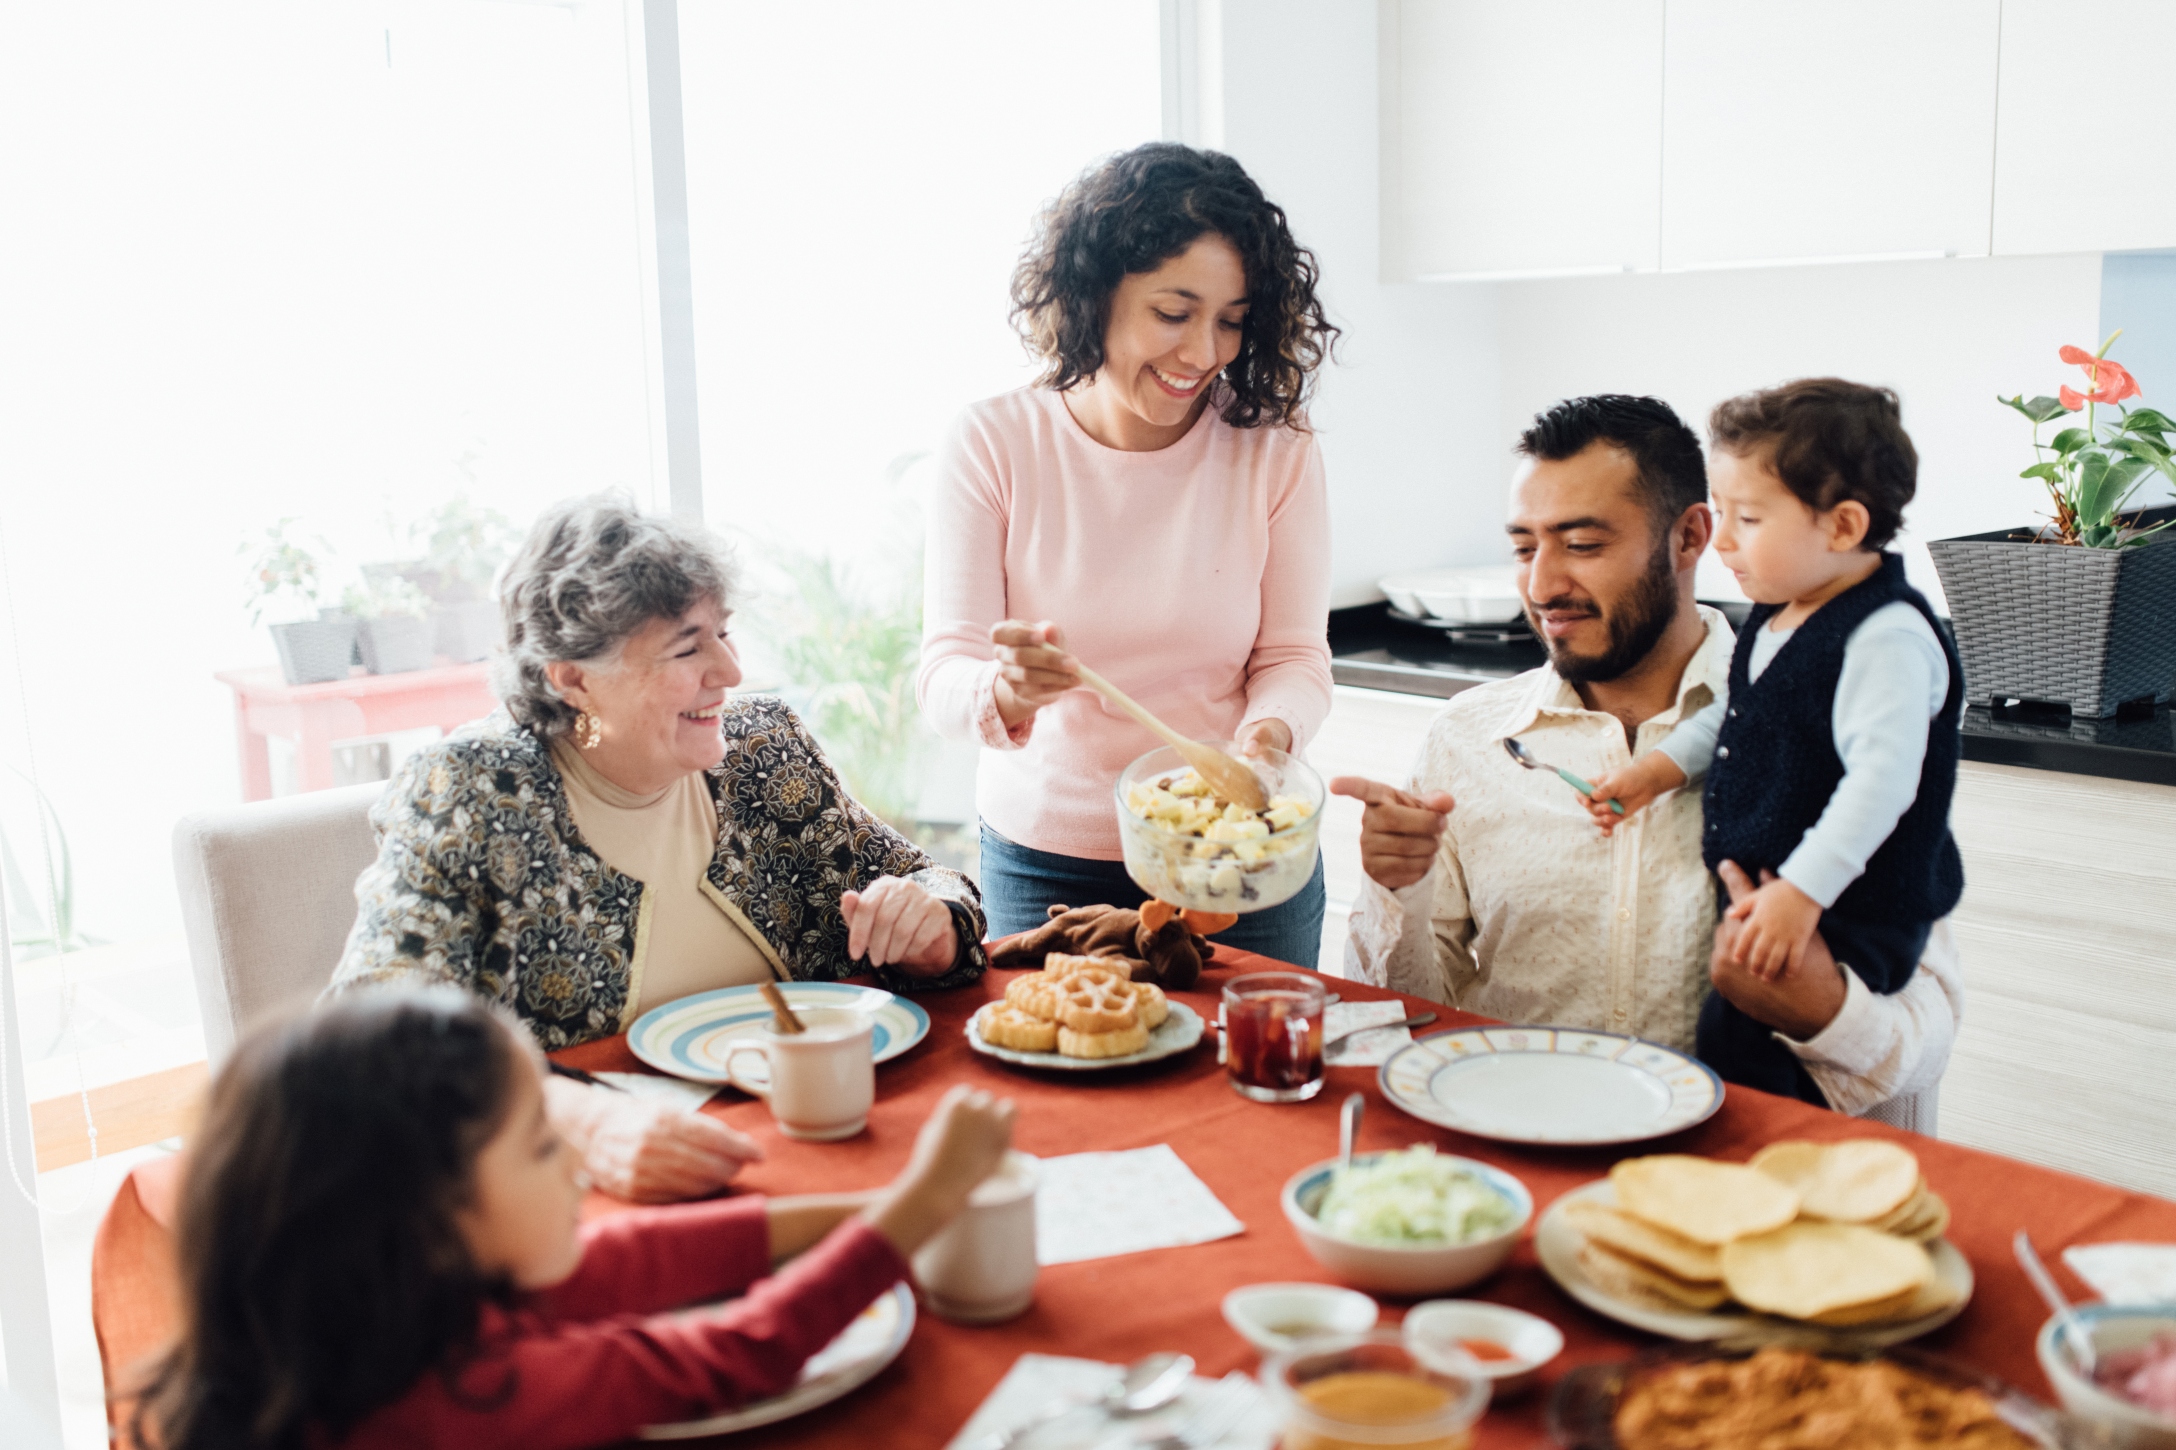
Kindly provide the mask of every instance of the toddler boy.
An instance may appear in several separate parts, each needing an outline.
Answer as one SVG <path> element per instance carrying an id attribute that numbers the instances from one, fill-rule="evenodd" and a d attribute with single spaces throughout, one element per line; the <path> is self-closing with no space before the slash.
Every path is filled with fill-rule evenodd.
<path id="1" fill-rule="evenodd" d="M 1836 379 L 1810 379 L 1724 401 L 1711 414 L 1710 487 L 1716 514 L 1715 549 L 1754 604 L 1733 655 L 1727 695 L 1683 723 L 1654 752 L 1596 782 L 1590 807 L 1606 832 L 1620 819 L 1608 806 L 1613 797 L 1628 814 L 1705 773 L 1705 863 L 1735 862 L 1762 885 L 1726 914 L 1740 923 L 1733 960 L 1770 981 L 1796 965 L 1817 928 L 1834 956 L 1875 992 L 1896 993 L 1912 976 L 1934 922 L 1949 914 L 1962 894 L 1963 870 L 1948 824 L 1960 750 L 1963 667 L 1924 597 L 1906 582 L 1900 555 L 1885 552 L 1915 491 L 1916 457 L 1893 392 Z M 1716 993 L 1702 1006 L 1697 1053 L 1726 1080 L 1826 1105 L 1811 1077 L 1775 1035 Z"/>

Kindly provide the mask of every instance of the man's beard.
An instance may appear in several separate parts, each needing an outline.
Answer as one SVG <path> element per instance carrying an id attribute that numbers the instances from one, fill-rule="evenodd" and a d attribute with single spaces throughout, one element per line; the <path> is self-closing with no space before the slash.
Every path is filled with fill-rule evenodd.
<path id="1" fill-rule="evenodd" d="M 1576 655 L 1560 642 L 1550 639 L 1541 625 L 1540 610 L 1582 607 L 1577 601 L 1562 597 L 1528 606 L 1528 621 L 1536 637 L 1544 641 L 1554 668 L 1562 679 L 1575 684 L 1613 681 L 1630 672 L 1648 656 L 1675 619 L 1678 607 L 1677 588 L 1670 550 L 1666 544 L 1653 553 L 1647 571 L 1613 607 L 1600 611 L 1610 636 L 1606 649 L 1599 655 Z"/>

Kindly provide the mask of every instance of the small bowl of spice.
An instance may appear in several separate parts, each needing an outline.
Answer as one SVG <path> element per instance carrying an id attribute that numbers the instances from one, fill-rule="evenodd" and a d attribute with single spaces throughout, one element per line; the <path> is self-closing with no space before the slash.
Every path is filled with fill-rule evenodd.
<path id="1" fill-rule="evenodd" d="M 1376 1302 L 1366 1294 L 1325 1284 L 1304 1282 L 1250 1284 L 1229 1292 L 1222 1301 L 1222 1314 L 1228 1324 L 1264 1355 L 1278 1353 L 1309 1337 L 1361 1335 L 1374 1327 L 1380 1314 Z"/>
<path id="2" fill-rule="evenodd" d="M 1410 1352 L 1397 1330 L 1378 1329 L 1358 1336 L 1308 1338 L 1265 1361 L 1259 1377 L 1280 1427 L 1282 1450 L 1355 1450 L 1359 1447 L 1400 1446 L 1408 1450 L 1471 1450 L 1474 1425 L 1489 1403 L 1491 1381 L 1475 1372 L 1471 1361 L 1460 1355 L 1458 1365 L 1433 1364 Z"/>
<path id="3" fill-rule="evenodd" d="M 1564 1339 L 1558 1327 L 1535 1315 L 1491 1302 L 1472 1300 L 1431 1300 L 1415 1305 L 1404 1318 L 1402 1329 L 1407 1348 L 1420 1360 L 1456 1367 L 1462 1355 L 1490 1382 L 1496 1398 L 1508 1397 L 1531 1386 L 1541 1368 L 1563 1351 Z"/>

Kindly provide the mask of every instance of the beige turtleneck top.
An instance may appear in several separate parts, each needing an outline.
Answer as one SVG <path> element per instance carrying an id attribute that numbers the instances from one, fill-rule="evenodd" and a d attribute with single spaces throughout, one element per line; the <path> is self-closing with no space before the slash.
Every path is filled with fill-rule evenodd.
<path id="1" fill-rule="evenodd" d="M 767 957 L 745 926 L 708 884 L 706 873 L 715 853 L 719 827 L 715 806 L 703 774 L 693 771 L 654 794 L 642 795 L 626 790 L 599 774 L 570 742 L 554 741 L 551 754 L 564 782 L 575 828 L 612 869 L 645 884 L 630 995 L 636 1014 L 696 992 L 775 979 Z"/>

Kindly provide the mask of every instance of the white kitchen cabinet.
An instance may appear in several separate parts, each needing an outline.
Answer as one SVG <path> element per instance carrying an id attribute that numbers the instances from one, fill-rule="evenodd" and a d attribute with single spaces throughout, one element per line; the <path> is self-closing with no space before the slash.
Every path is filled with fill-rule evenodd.
<path id="1" fill-rule="evenodd" d="M 2001 8 L 1995 0 L 1782 0 L 1669 0 L 1665 37 L 1660 260 L 1666 269 L 1877 257 L 1985 255 L 1989 249 L 1990 194 L 1994 167 L 1997 55 Z"/>
<path id="2" fill-rule="evenodd" d="M 1384 273 L 1391 281 L 1645 270 L 1655 267 L 1661 170 L 1663 0 L 1387 0 L 1381 7 Z"/>
<path id="3" fill-rule="evenodd" d="M 2176 788 L 1968 761 L 1960 771 L 1951 821 L 1967 875 L 1964 897 L 1953 917 L 1966 987 L 1963 1019 L 1940 1099 L 1940 1137 L 2162 1196 L 2176 1194 L 2176 1147 L 2167 1130 L 2176 1109 L 2176 995 L 2168 988 L 2176 941 Z"/>
<path id="4" fill-rule="evenodd" d="M 1997 255 L 2150 249 L 2176 246 L 2176 191 L 2162 172 L 2176 132 L 2176 87 L 2169 82 L 2171 59 L 2176 56 L 2176 5 L 2166 0 L 2003 0 L 2000 97 L 1995 173 L 1993 248 Z"/>

